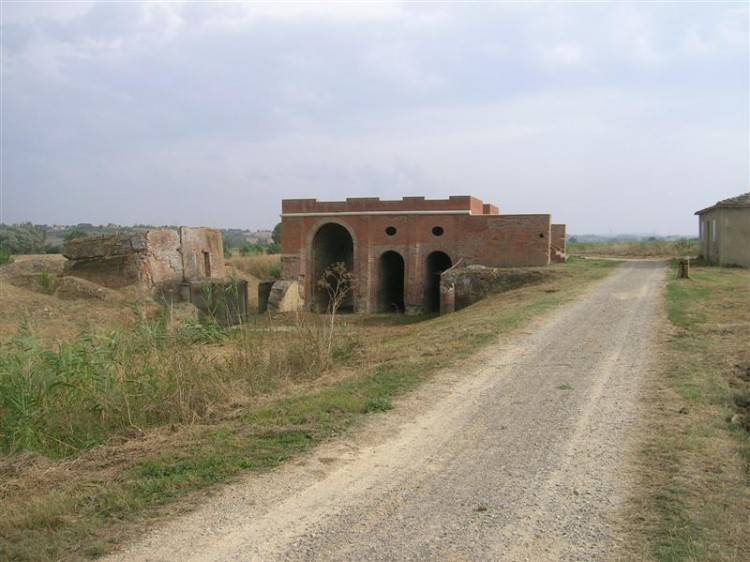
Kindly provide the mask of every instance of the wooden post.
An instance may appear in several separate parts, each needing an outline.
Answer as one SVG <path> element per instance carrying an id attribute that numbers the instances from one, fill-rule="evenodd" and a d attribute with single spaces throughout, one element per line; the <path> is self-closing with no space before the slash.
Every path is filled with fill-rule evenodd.
<path id="1" fill-rule="evenodd" d="M 685 279 L 689 279 L 689 258 L 679 260 L 678 265 L 678 278 Z"/>

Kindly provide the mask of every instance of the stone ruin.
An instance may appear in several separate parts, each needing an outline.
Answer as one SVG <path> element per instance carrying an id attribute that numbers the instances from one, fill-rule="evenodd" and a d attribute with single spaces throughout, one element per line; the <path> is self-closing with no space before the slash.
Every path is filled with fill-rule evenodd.
<path id="1" fill-rule="evenodd" d="M 227 290 L 230 283 L 226 276 L 222 236 L 218 229 L 182 227 L 175 229 L 155 229 L 133 233 L 86 237 L 67 241 L 62 252 L 68 260 L 61 275 L 81 278 L 111 289 L 133 286 L 147 290 L 158 300 L 169 304 L 177 302 L 191 302 L 202 311 L 216 313 L 211 309 L 218 295 L 222 294 L 221 320 L 231 323 L 232 317 L 244 317 L 247 313 L 247 282 L 231 280 L 231 290 Z"/>
<path id="2" fill-rule="evenodd" d="M 68 260 L 62 274 L 82 278 L 109 288 L 118 289 L 126 286 L 135 285 L 151 290 L 167 285 L 191 281 L 225 278 L 225 272 L 222 239 L 221 233 L 217 229 L 181 227 L 177 230 L 165 229 L 149 230 L 135 233 L 85 237 L 72 240 L 65 244 L 63 254 Z"/>

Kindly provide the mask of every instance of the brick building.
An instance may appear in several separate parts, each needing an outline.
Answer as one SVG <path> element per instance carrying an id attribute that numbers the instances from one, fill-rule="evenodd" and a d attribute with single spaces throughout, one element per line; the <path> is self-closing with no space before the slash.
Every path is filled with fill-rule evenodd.
<path id="1" fill-rule="evenodd" d="M 317 310 L 325 310 L 328 303 L 326 293 L 318 287 L 318 282 L 331 264 L 343 261 L 355 277 L 355 290 L 347 306 L 363 312 L 404 310 L 410 313 L 438 311 L 440 307 L 440 274 L 450 268 L 476 264 L 491 267 L 524 266 L 543 266 L 565 258 L 565 225 L 552 225 L 550 214 L 501 215 L 497 207 L 470 196 L 453 196 L 442 200 L 429 200 L 422 197 L 405 197 L 401 200 L 382 201 L 378 198 L 349 198 L 345 201 L 320 202 L 315 199 L 292 199 L 282 201 L 282 248 L 285 279 L 298 279 L 302 299 Z"/>

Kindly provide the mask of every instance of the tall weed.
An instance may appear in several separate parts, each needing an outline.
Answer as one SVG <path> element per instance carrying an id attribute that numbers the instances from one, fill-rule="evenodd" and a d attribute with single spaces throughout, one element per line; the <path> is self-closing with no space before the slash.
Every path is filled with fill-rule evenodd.
<path id="1" fill-rule="evenodd" d="M 0 451 L 7 453 L 29 450 L 57 457 L 74 454 L 103 442 L 114 433 L 165 423 L 188 423 L 209 417 L 213 403 L 224 399 L 225 381 L 221 368 L 190 345 L 198 342 L 215 341 L 216 335 L 201 325 L 188 323 L 178 329 L 170 328 L 165 321 L 142 324 L 133 330 L 115 331 L 100 336 L 88 331 L 71 342 L 60 342 L 53 348 L 45 347 L 37 336 L 27 330 L 2 345 L 0 356 Z"/>
<path id="2" fill-rule="evenodd" d="M 326 348 L 329 335 L 324 320 L 314 315 L 301 315 L 291 331 L 225 331 L 216 324 L 187 320 L 177 324 L 169 322 L 167 316 L 154 322 L 143 321 L 132 329 L 112 331 L 103 335 L 87 331 L 71 342 L 60 342 L 50 349 L 28 328 L 0 346 L 0 453 L 36 452 L 55 457 L 72 456 L 105 442 L 114 435 L 139 433 L 149 427 L 170 424 L 213 423 L 230 407 L 253 396 L 271 391 L 284 381 L 314 379 L 337 363 L 353 360 L 361 343 L 357 335 L 345 330 L 330 351 Z"/>

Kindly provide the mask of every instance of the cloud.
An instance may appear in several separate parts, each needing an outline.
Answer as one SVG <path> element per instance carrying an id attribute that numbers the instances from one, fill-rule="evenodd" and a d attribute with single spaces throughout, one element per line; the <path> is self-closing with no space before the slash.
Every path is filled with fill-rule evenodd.
<path id="1" fill-rule="evenodd" d="M 3 20 L 2 220 L 52 222 L 105 222 L 173 222 L 273 226 L 281 197 L 322 197 L 475 194 L 514 212 L 563 211 L 573 230 L 621 229 L 594 219 L 608 213 L 606 199 L 615 193 L 629 209 L 656 192 L 673 194 L 689 189 L 713 201 L 747 189 L 748 84 L 747 7 L 734 5 L 609 4 L 219 3 L 98 3 L 68 11 L 18 10 Z M 624 228 L 640 228 L 650 213 L 618 214 Z M 197 202 L 205 194 L 227 204 L 209 208 Z M 698 189 L 709 184 L 716 194 Z"/>
<path id="2" fill-rule="evenodd" d="M 542 56 L 544 60 L 552 64 L 560 64 L 570 66 L 580 64 L 583 60 L 583 51 L 581 47 L 568 44 L 561 44 L 543 50 Z"/>

